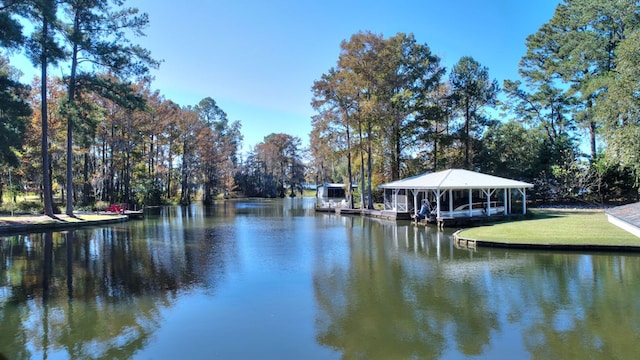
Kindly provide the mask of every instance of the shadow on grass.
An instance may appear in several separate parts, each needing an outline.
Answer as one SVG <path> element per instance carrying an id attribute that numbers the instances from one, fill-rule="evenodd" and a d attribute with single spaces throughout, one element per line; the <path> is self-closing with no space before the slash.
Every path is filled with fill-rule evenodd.
<path id="1" fill-rule="evenodd" d="M 569 216 L 574 215 L 581 215 L 597 213 L 599 211 L 587 210 L 566 210 L 544 209 L 529 209 L 529 213 L 525 219 L 543 219 L 560 218 Z"/>

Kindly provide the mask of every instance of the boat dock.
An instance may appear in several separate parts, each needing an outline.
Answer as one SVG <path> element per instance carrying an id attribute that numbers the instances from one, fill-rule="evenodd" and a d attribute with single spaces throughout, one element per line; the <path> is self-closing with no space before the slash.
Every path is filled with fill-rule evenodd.
<path id="1" fill-rule="evenodd" d="M 390 220 L 411 220 L 411 217 L 409 213 L 400 213 L 392 211 L 377 210 L 369 209 L 364 209 L 356 208 L 354 209 L 338 207 L 332 208 L 327 208 L 317 207 L 315 212 L 322 212 L 335 213 L 339 215 L 353 215 L 366 216 L 383 219 Z"/>
<path id="2" fill-rule="evenodd" d="M 428 224 L 436 224 L 439 228 L 450 227 L 473 227 L 491 223 L 504 221 L 519 220 L 525 217 L 525 215 L 515 214 L 509 215 L 476 216 L 470 217 L 443 217 L 420 220 L 416 223 L 425 225 Z"/>
<path id="3" fill-rule="evenodd" d="M 111 207 L 103 211 L 98 211 L 97 214 L 104 215 L 125 215 L 130 219 L 143 219 L 144 217 L 144 211 L 143 209 L 139 210 L 126 210 L 120 207 L 116 209 L 112 207 Z"/>
<path id="4" fill-rule="evenodd" d="M 123 214 L 129 217 L 129 219 L 142 219 L 144 218 L 144 214 L 143 210 L 125 210 Z"/>

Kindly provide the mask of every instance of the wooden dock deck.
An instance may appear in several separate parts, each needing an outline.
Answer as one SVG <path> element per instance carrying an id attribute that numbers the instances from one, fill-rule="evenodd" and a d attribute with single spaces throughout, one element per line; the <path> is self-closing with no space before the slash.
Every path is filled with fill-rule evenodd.
<path id="1" fill-rule="evenodd" d="M 101 211 L 97 212 L 97 214 L 108 215 L 125 215 L 130 219 L 143 219 L 144 217 L 144 211 L 142 210 L 125 210 L 123 211 L 118 212 L 106 211 Z"/>
<path id="2" fill-rule="evenodd" d="M 142 210 L 125 210 L 123 215 L 127 215 L 130 219 L 143 219 L 144 217 L 144 211 Z"/>
<path id="3" fill-rule="evenodd" d="M 337 208 L 316 208 L 316 212 L 334 212 L 339 215 L 351 215 L 366 216 L 390 220 L 410 220 L 411 218 L 409 213 L 399 213 L 391 211 L 376 210 L 368 209 L 363 209 L 357 208 L 353 209 L 336 207 Z"/>
<path id="4" fill-rule="evenodd" d="M 523 218 L 526 216 L 519 214 L 513 215 L 499 215 L 485 216 L 463 217 L 442 217 L 435 219 L 425 219 L 417 221 L 417 223 L 425 225 L 430 224 L 436 225 L 440 228 L 449 227 L 472 227 L 492 223 L 504 221 L 518 220 Z"/>
<path id="5" fill-rule="evenodd" d="M 521 219 L 525 216 L 523 215 L 515 215 L 499 215 L 485 216 L 463 217 L 442 217 L 435 219 L 430 219 L 414 220 L 415 223 L 421 225 L 436 225 L 440 228 L 449 227 L 471 227 L 489 223 Z M 412 213 L 364 209 L 357 208 L 353 209 L 336 207 L 328 208 L 321 208 L 317 207 L 315 212 L 334 213 L 341 215 L 353 215 L 366 216 L 390 220 L 412 220 Z"/>

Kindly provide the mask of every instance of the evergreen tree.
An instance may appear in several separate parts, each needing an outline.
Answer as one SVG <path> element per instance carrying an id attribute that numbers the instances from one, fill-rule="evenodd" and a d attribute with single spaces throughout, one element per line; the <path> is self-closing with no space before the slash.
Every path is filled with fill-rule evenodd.
<path id="1" fill-rule="evenodd" d="M 451 85 L 453 110 L 462 117 L 463 121 L 462 137 L 465 153 L 464 168 L 471 169 L 473 165 L 471 155 L 472 133 L 475 132 L 481 133 L 481 128 L 487 124 L 487 119 L 483 111 L 486 106 L 491 106 L 495 105 L 499 88 L 496 80 L 490 80 L 487 68 L 480 65 L 477 61 L 470 57 L 466 56 L 458 61 L 454 66 L 450 75 L 449 80 Z"/>
<path id="2" fill-rule="evenodd" d="M 54 65 L 64 57 L 65 53 L 56 40 L 55 31 L 58 25 L 57 12 L 57 2 L 53 0 L 34 0 L 28 14 L 35 24 L 35 30 L 32 34 L 27 44 L 27 52 L 33 63 L 41 68 L 41 115 L 42 135 L 41 144 L 43 180 L 42 180 L 44 211 L 45 215 L 54 217 L 53 197 L 49 150 L 49 144 L 47 136 L 48 132 L 47 83 L 48 79 L 47 72 L 49 66 Z"/>
<path id="3" fill-rule="evenodd" d="M 68 81 L 68 104 L 65 110 L 67 115 L 67 177 L 66 214 L 73 216 L 73 135 L 74 123 L 79 121 L 76 101 L 78 91 L 83 89 L 78 87 L 78 79 L 82 74 L 88 83 L 92 83 L 92 72 L 83 73 L 79 66 L 81 62 L 91 63 L 93 72 L 97 67 L 120 78 L 138 77 L 147 75 L 150 66 L 156 66 L 157 62 L 151 58 L 149 52 L 136 45 L 130 44 L 129 35 L 142 35 L 142 31 L 148 22 L 147 14 L 139 14 L 138 9 L 121 7 L 125 1 L 117 0 L 66 0 L 64 8 L 68 22 L 65 28 L 65 33 L 70 53 L 70 71 Z M 101 81 L 94 81 L 93 85 L 100 85 Z"/>
<path id="4" fill-rule="evenodd" d="M 30 106 L 27 101 L 29 93 L 28 87 L 16 81 L 16 70 L 9 66 L 8 59 L 0 56 L 0 167 L 5 165 L 11 168 L 16 168 L 20 166 L 20 161 L 16 153 L 22 151 L 24 133 L 29 116 L 32 112 Z M 2 200 L 2 185 L 0 182 L 0 203 Z"/>

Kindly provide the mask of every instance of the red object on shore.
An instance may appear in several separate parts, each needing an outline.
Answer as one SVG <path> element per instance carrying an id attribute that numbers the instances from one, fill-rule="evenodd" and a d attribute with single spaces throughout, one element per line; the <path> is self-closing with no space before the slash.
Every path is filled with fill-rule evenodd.
<path id="1" fill-rule="evenodd" d="M 125 209 L 126 211 L 126 207 L 125 205 L 111 204 L 107 210 L 108 212 L 119 213 L 124 213 Z"/>

